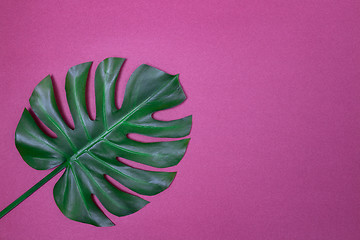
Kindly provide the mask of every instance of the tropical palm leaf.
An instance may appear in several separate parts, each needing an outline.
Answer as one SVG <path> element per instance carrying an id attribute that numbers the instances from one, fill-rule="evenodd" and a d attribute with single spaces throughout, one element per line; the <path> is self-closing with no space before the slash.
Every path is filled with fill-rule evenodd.
<path id="1" fill-rule="evenodd" d="M 142 65 L 135 70 L 127 84 L 122 107 L 117 109 L 115 103 L 115 86 L 124 58 L 108 58 L 101 62 L 96 69 L 95 78 L 96 120 L 91 120 L 87 111 L 85 95 L 85 89 L 91 62 L 80 64 L 70 68 L 66 77 L 66 97 L 75 126 L 72 130 L 65 122 L 60 113 L 55 98 L 51 79 L 49 75 L 36 86 L 30 98 L 30 104 L 33 111 L 40 120 L 51 130 L 56 134 L 56 138 L 50 137 L 41 130 L 28 110 L 24 110 L 16 131 L 16 147 L 27 164 L 36 169 L 43 170 L 59 166 L 55 174 L 65 168 L 65 171 L 55 186 L 53 192 L 56 203 L 64 215 L 73 220 L 99 226 L 109 226 L 114 225 L 95 204 L 92 195 L 96 196 L 104 207 L 111 213 L 117 216 L 122 216 L 134 213 L 146 205 L 148 201 L 118 189 L 104 177 L 108 175 L 129 189 L 141 195 L 155 195 L 168 188 L 175 176 L 175 172 L 148 171 L 134 168 L 120 161 L 115 157 L 119 157 L 143 164 L 159 168 L 171 167 L 179 163 L 183 156 L 187 147 L 189 139 L 146 143 L 133 140 L 127 137 L 130 132 L 153 137 L 170 138 L 178 138 L 187 136 L 190 132 L 192 121 L 191 116 L 171 121 L 160 121 L 153 118 L 154 112 L 174 107 L 183 102 L 186 98 L 178 79 L 178 75 L 171 75 L 147 65 Z"/>

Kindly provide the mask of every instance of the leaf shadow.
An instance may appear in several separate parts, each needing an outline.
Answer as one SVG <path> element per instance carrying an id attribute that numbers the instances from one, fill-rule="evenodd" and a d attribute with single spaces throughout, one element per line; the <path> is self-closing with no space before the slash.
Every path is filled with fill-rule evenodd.
<path id="1" fill-rule="evenodd" d="M 48 136 L 52 138 L 57 138 L 57 135 L 41 121 L 31 108 L 30 106 L 28 109 L 28 110 L 30 114 L 34 120 L 36 124 L 42 131 L 43 132 Z"/>
<path id="2" fill-rule="evenodd" d="M 59 90 L 57 81 L 55 81 L 55 79 L 51 74 L 51 77 L 54 93 L 55 100 L 60 114 L 65 123 L 70 129 L 74 130 L 74 122 L 72 118 L 71 114 L 66 114 L 65 110 L 64 109 L 64 104 L 62 104 L 62 99 L 59 97 L 61 96 Z M 67 101 L 65 99 L 64 101 L 65 105 L 67 105 Z M 68 112 L 70 112 L 69 109 Z"/>

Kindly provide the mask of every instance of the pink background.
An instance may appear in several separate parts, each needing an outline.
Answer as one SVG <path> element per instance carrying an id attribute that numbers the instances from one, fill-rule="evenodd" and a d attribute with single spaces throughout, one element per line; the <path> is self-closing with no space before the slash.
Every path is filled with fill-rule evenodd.
<path id="1" fill-rule="evenodd" d="M 0 221 L 0 240 L 37 239 L 236 239 L 262 240 L 266 239 L 303 240 L 320 239 L 335 240 L 360 240 L 360 40 L 360 2 L 354 0 L 274 1 L 206 0 L 158 1 L 140 0 L 118 1 L 15 1 L 5 0 L 0 2 L 0 105 L 0 210 L 50 172 L 35 170 L 27 166 L 18 153 L 14 144 L 14 132 L 24 107 L 29 107 L 28 99 L 35 85 L 48 74 L 52 74 L 61 99 L 65 101 L 64 80 L 68 68 L 79 63 L 93 60 L 95 66 L 106 57 L 115 56 L 128 58 L 122 72 L 118 103 L 129 75 L 139 64 L 146 63 L 172 74 L 180 73 L 180 80 L 189 98 L 182 106 L 157 114 L 160 119 L 173 119 L 193 114 L 192 139 L 186 155 L 176 168 L 178 174 L 171 188 L 156 196 L 145 198 L 152 202 L 136 214 L 120 218 L 108 214 L 117 226 L 109 228 L 98 228 L 69 220 L 59 211 L 53 199 L 52 192 L 57 176 Z M 65 102 L 60 103 L 69 121 L 69 111 Z"/>

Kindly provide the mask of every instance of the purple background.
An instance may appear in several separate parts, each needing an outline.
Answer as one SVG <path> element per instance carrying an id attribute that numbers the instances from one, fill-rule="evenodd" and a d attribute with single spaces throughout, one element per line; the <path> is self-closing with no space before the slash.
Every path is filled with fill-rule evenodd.
<path id="1" fill-rule="evenodd" d="M 98 228 L 69 220 L 59 211 L 53 199 L 52 190 L 58 175 L 0 221 L 0 240 L 37 239 L 188 239 L 305 240 L 317 239 L 338 240 L 360 240 L 360 80 L 360 1 L 284 0 L 283 1 L 197 0 L 169 1 L 114 1 L 5 1 L 0 1 L 0 210 L 6 206 L 46 175 L 50 171 L 37 171 L 27 166 L 18 153 L 14 144 L 14 132 L 24 107 L 29 107 L 28 99 L 34 87 L 49 73 L 53 76 L 66 117 L 71 122 L 68 108 L 65 101 L 64 82 L 68 68 L 82 62 L 93 61 L 92 76 L 96 65 L 106 57 L 115 56 L 128 58 L 121 74 L 118 104 L 120 104 L 124 86 L 131 72 L 144 62 L 172 74 L 180 73 L 180 80 L 189 98 L 182 106 L 156 115 L 162 119 L 173 119 L 193 114 L 192 138 L 186 156 L 176 168 L 178 175 L 170 188 L 157 196 L 145 198 L 152 202 L 137 213 L 126 217 L 118 218 L 107 213 L 117 226 L 109 228 Z M 90 95 L 94 111 L 94 94 L 91 80 Z"/>

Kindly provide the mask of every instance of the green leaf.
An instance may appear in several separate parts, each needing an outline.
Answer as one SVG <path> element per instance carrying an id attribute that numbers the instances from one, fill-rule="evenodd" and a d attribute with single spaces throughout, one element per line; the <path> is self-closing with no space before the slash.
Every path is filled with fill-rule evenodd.
<path id="1" fill-rule="evenodd" d="M 65 87 L 67 100 L 74 123 L 74 129 L 70 128 L 65 122 L 60 113 L 55 98 L 51 79 L 49 75 L 36 86 L 30 98 L 30 105 L 36 116 L 52 131 L 56 134 L 56 138 L 50 137 L 41 130 L 28 110 L 24 110 L 16 131 L 16 147 L 27 164 L 36 169 L 41 170 L 49 169 L 61 165 L 67 168 L 55 186 L 53 192 L 56 203 L 65 216 L 76 221 L 92 224 L 96 226 L 112 226 L 113 224 L 96 205 L 93 199 L 93 194 L 109 212 L 117 216 L 122 216 L 134 213 L 146 205 L 148 201 L 136 196 L 120 190 L 109 182 L 105 175 L 109 176 L 127 188 L 141 195 L 155 195 L 168 188 L 175 176 L 175 172 L 148 171 L 131 167 L 116 159 L 119 157 L 143 164 L 159 168 L 164 168 L 177 165 L 184 155 L 190 139 L 146 143 L 133 140 L 127 137 L 130 132 L 153 137 L 170 138 L 178 138 L 187 136 L 190 132 L 192 121 L 191 116 L 171 121 L 160 121 L 153 118 L 154 112 L 174 107 L 183 102 L 186 98 L 178 79 L 178 75 L 171 75 L 147 65 L 142 65 L 135 70 L 127 84 L 123 103 L 121 108 L 117 109 L 115 102 L 115 87 L 119 72 L 125 59 L 119 58 L 108 58 L 101 62 L 95 71 L 96 120 L 91 120 L 87 111 L 85 95 L 86 84 L 91 63 L 83 63 L 70 68 L 67 74 Z"/>

